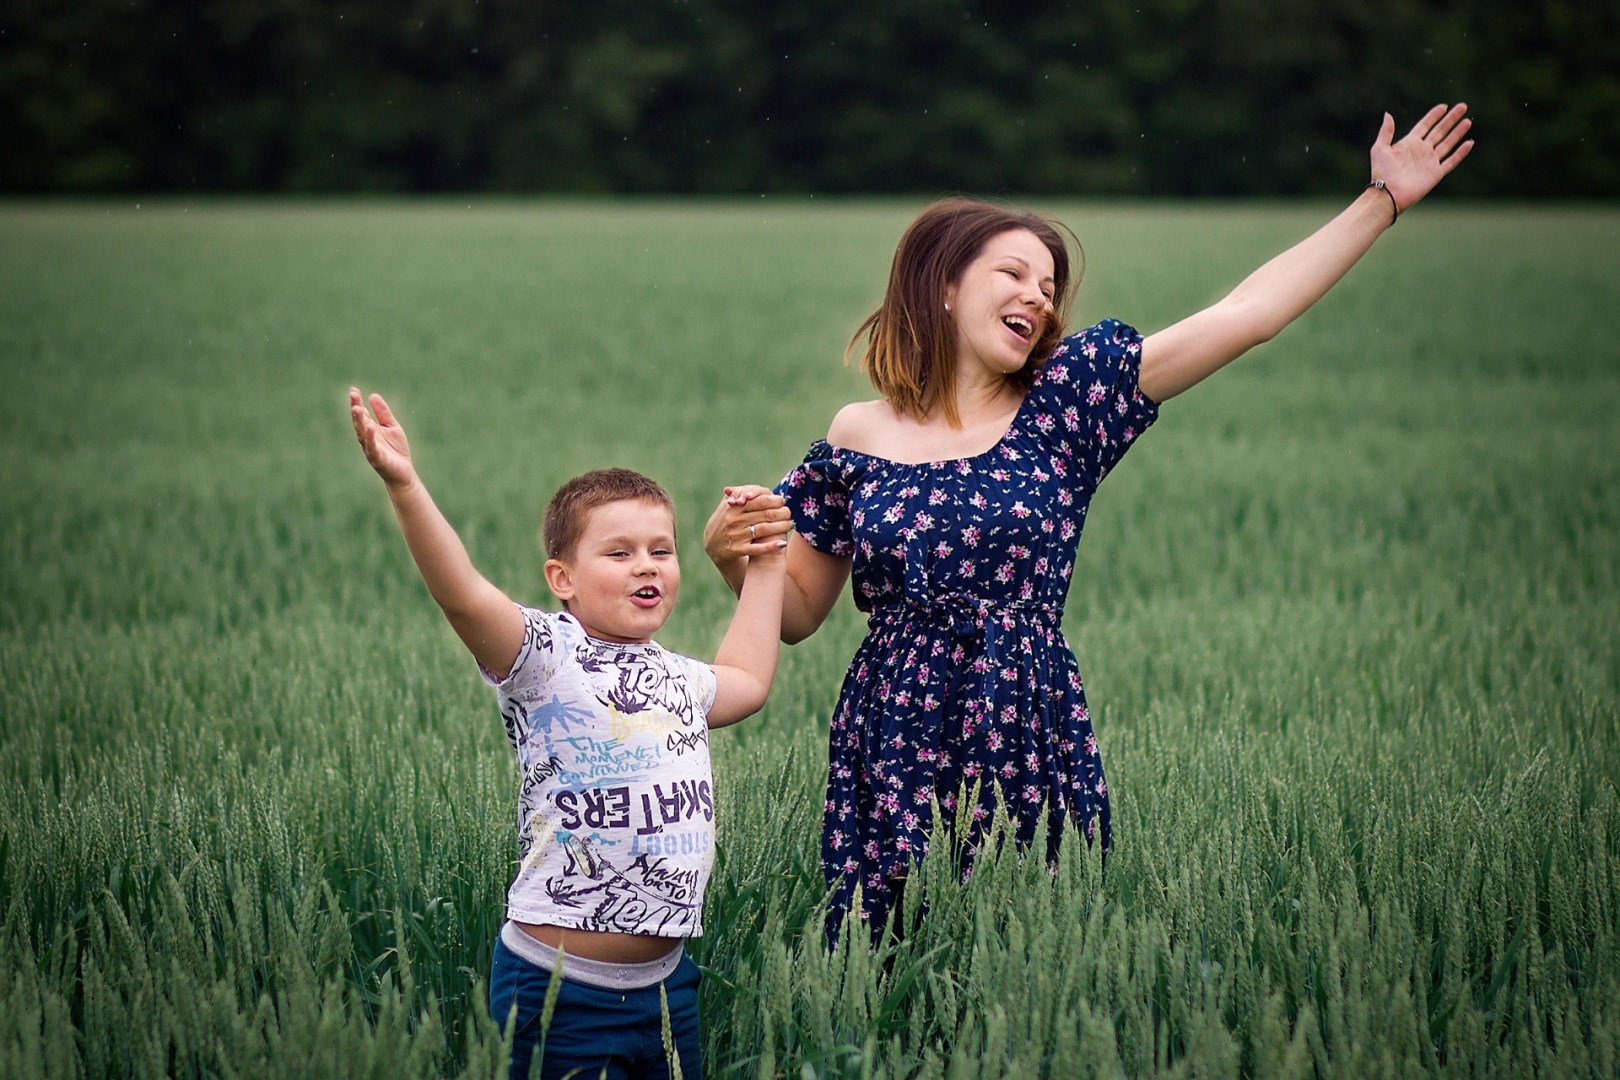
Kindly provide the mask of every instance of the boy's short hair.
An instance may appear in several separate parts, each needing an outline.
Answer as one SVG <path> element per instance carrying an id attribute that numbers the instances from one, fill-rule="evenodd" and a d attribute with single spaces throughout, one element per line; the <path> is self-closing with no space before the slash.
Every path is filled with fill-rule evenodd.
<path id="1" fill-rule="evenodd" d="M 544 511 L 541 530 L 542 545 L 547 559 L 567 560 L 582 536 L 589 511 L 604 504 L 625 500 L 641 500 L 664 506 L 674 518 L 675 510 L 673 500 L 661 484 L 633 470 L 615 467 L 589 471 L 564 483 L 551 498 Z"/>

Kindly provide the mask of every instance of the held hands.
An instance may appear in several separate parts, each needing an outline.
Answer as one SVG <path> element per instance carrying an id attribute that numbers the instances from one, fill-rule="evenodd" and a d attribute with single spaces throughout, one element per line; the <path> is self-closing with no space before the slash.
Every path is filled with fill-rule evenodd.
<path id="1" fill-rule="evenodd" d="M 724 488 L 724 497 L 706 524 L 703 537 L 705 552 L 716 566 L 723 569 L 745 558 L 775 554 L 785 548 L 787 537 L 793 530 L 791 515 L 782 498 L 769 489 L 756 485 L 743 485 Z"/>
<path id="2" fill-rule="evenodd" d="M 401 487 L 412 483 L 416 477 L 405 433 L 384 399 L 377 393 L 370 394 L 369 403 L 376 419 L 368 412 L 358 388 L 351 387 L 349 391 L 350 412 L 357 439 L 369 463 L 390 487 Z"/>
<path id="3" fill-rule="evenodd" d="M 1376 140 L 1370 151 L 1371 177 L 1374 182 L 1381 181 L 1393 199 L 1396 213 L 1402 213 L 1422 198 L 1469 154 L 1475 142 L 1463 138 L 1471 127 L 1471 120 L 1465 118 L 1467 105 L 1460 103 L 1449 108 L 1443 104 L 1435 105 L 1399 142 L 1394 142 L 1395 120 L 1386 112 Z"/>

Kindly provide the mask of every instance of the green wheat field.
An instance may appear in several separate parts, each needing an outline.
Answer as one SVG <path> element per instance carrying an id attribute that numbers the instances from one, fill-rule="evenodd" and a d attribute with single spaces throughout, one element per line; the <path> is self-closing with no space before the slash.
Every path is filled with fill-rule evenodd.
<path id="1" fill-rule="evenodd" d="M 487 575 L 517 598 L 546 603 L 534 533 L 555 485 L 590 466 L 625 464 L 663 480 L 679 503 L 685 582 L 664 644 L 710 658 L 731 598 L 700 552 L 700 528 L 726 482 L 776 482 L 845 401 L 872 394 L 840 358 L 847 336 L 878 299 L 897 237 L 921 201 L 717 201 L 7 203 L 0 208 L 0 1068 L 3 1077 L 502 1077 L 504 1043 L 483 991 L 514 852 L 515 767 L 489 692 L 420 584 L 347 423 L 347 385 L 384 392 L 407 425 L 422 474 Z M 1081 550 L 1064 626 L 1086 675 L 1115 805 L 1115 848 L 1107 863 L 1072 837 L 1054 869 L 1007 846 L 962 884 L 948 856 L 915 871 L 904 941 L 825 943 L 818 847 L 827 717 L 863 624 L 846 597 L 819 635 L 788 650 L 769 706 L 714 739 L 722 832 L 700 941 L 707 1070 L 712 1077 L 1620 1076 L 1620 209 L 1425 206 L 1405 218 L 1326 301 L 1276 340 L 1175 402 L 1101 490 Z M 1074 323 L 1115 315 L 1151 331 L 1209 301 L 1332 213 L 1327 204 L 1046 204 L 1081 236 L 1089 263 Z"/>

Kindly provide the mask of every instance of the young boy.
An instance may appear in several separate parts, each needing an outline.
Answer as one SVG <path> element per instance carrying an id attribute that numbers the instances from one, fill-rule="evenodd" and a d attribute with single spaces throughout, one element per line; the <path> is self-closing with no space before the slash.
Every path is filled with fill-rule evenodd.
<path id="1" fill-rule="evenodd" d="M 555 614 L 517 605 L 477 572 L 453 528 L 435 506 L 414 470 L 404 431 L 380 395 L 371 394 L 369 413 L 357 388 L 349 400 L 355 432 L 370 464 L 384 480 L 408 548 L 436 602 L 498 693 L 502 716 L 523 772 L 519 798 L 519 866 L 508 894 L 507 920 L 496 946 L 491 973 L 491 1012 L 499 1023 L 516 1010 L 512 1076 L 525 1077 L 541 1038 L 541 1015 L 550 981 L 561 967 L 559 995 L 544 1043 L 543 1076 L 667 1076 L 662 1019 L 666 1006 L 682 1074 L 702 1076 L 697 1003 L 699 972 L 682 947 L 684 937 L 700 935 L 701 900 L 713 857 L 714 806 L 707 729 L 739 721 L 762 707 L 775 673 L 785 572 L 785 537 L 773 536 L 754 545 L 738 607 L 712 666 L 668 652 L 650 639 L 671 614 L 679 586 L 673 506 L 662 486 L 628 469 L 597 470 L 565 483 L 548 505 L 543 519 L 546 582 L 566 610 Z"/>

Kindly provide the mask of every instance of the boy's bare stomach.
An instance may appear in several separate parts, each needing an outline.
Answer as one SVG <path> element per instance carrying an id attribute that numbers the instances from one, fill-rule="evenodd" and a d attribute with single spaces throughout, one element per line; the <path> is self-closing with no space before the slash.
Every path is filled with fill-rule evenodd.
<path id="1" fill-rule="evenodd" d="M 682 944 L 682 939 L 630 934 L 589 931 L 546 924 L 530 924 L 518 922 L 517 926 L 534 938 L 569 955 L 602 962 L 628 964 L 651 962 L 664 957 Z"/>

